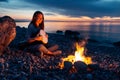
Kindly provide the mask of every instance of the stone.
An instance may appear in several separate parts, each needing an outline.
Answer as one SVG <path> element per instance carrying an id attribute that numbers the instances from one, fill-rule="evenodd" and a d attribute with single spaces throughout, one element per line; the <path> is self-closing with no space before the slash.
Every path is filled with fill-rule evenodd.
<path id="1" fill-rule="evenodd" d="M 70 38 L 75 39 L 75 40 L 80 38 L 80 33 L 77 31 L 66 30 L 64 34 L 65 34 L 65 36 Z"/>
<path id="2" fill-rule="evenodd" d="M 99 64 L 88 64 L 88 66 L 89 70 L 93 71 L 96 70 L 100 69 L 100 68 Z"/>
<path id="3" fill-rule="evenodd" d="M 83 63 L 85 62 L 80 61 L 76 61 L 74 64 L 74 66 L 78 73 L 79 72 L 87 72 L 87 64 Z"/>
<path id="4" fill-rule="evenodd" d="M 64 69 L 63 70 L 67 71 L 68 73 L 71 68 L 72 70 L 72 63 L 68 61 L 64 61 Z"/>
<path id="5" fill-rule="evenodd" d="M 93 75 L 89 73 L 90 74 L 86 74 L 86 80 L 93 80 Z"/>
<path id="6" fill-rule="evenodd" d="M 116 42 L 114 42 L 113 45 L 119 47 L 120 47 L 120 41 Z"/>
<path id="7" fill-rule="evenodd" d="M 15 38 L 16 34 L 16 24 L 14 20 L 13 18 L 12 20 L 12 18 L 8 16 L 3 16 L 5 17 L 1 17 L 0 20 L 0 55 L 2 55 L 4 50 L 7 48 L 11 41 Z"/>
<path id="8" fill-rule="evenodd" d="M 57 30 L 56 33 L 60 35 L 63 35 L 63 31 L 59 30 Z"/>

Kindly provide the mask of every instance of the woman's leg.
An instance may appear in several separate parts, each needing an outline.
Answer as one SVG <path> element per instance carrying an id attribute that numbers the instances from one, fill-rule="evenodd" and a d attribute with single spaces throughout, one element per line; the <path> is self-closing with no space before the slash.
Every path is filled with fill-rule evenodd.
<path id="1" fill-rule="evenodd" d="M 48 49 L 42 44 L 40 44 L 38 48 L 39 52 L 43 52 L 44 54 L 53 55 L 58 55 L 62 53 L 62 51 L 58 50 L 53 52 Z M 50 49 L 52 49 L 51 47 Z"/>
<path id="2" fill-rule="evenodd" d="M 42 44 L 41 43 L 38 47 L 38 51 L 41 52 L 42 52 L 46 54 L 50 51 Z"/>
<path id="3" fill-rule="evenodd" d="M 54 46 L 48 48 L 49 51 L 54 51 L 58 49 L 60 47 L 58 45 L 54 45 Z"/>

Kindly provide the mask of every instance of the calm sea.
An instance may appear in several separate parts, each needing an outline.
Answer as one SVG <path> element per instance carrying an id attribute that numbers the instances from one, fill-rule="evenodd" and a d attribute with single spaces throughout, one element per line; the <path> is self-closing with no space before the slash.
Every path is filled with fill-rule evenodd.
<path id="1" fill-rule="evenodd" d="M 78 31 L 82 34 L 81 35 L 87 38 L 95 39 L 101 41 L 111 42 L 120 41 L 120 23 L 103 22 L 100 23 L 100 22 L 93 23 L 91 22 L 45 22 L 45 31 L 49 33 L 54 33 L 58 30 L 62 30 L 63 31 L 67 30 Z M 26 27 L 27 29 L 27 27 L 29 23 L 30 22 L 17 22 L 17 24 L 16 22 L 17 26 Z"/>

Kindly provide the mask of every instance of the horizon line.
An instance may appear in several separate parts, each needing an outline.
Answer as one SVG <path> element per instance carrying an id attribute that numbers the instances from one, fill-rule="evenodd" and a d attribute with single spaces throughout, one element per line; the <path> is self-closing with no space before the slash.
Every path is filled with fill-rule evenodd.
<path id="1" fill-rule="evenodd" d="M 77 21 L 70 20 L 72 21 L 62 20 L 45 20 L 45 22 L 120 22 L 120 20 L 84 20 L 78 21 L 76 20 Z M 32 20 L 15 20 L 15 22 L 30 22 Z"/>

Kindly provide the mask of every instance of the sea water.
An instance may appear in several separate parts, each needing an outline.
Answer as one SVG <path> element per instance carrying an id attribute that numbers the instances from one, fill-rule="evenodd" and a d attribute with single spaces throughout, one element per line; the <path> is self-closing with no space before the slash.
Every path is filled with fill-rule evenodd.
<path id="1" fill-rule="evenodd" d="M 45 22 L 45 31 L 49 33 L 54 33 L 58 30 L 60 30 L 64 32 L 65 30 L 69 30 L 76 31 L 80 32 L 81 35 L 86 38 L 94 39 L 100 41 L 113 42 L 120 41 L 120 23 L 118 22 Z M 18 26 L 27 28 L 29 23 L 31 22 L 16 22 L 17 27 Z"/>

